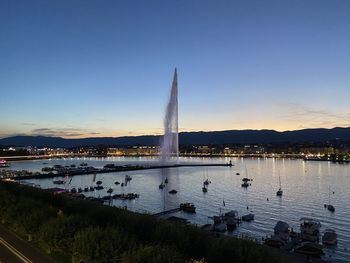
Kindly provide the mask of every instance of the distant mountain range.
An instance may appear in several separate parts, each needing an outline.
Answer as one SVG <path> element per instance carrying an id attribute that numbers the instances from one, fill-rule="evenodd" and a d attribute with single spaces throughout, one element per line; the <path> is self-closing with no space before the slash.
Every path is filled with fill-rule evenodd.
<path id="1" fill-rule="evenodd" d="M 179 133 L 179 141 L 181 145 L 197 145 L 220 144 L 251 144 L 284 143 L 315 143 L 331 141 L 350 141 L 350 126 L 349 128 L 315 129 L 306 129 L 300 130 L 279 132 L 274 130 L 236 130 L 201 132 L 183 132 Z M 102 137 L 75 139 L 67 139 L 59 137 L 31 136 L 17 136 L 0 139 L 0 145 L 9 146 L 65 147 L 92 146 L 104 145 L 109 146 L 144 145 L 159 145 L 161 140 L 161 136 L 156 136 L 147 135 L 143 136 L 109 137 Z"/>

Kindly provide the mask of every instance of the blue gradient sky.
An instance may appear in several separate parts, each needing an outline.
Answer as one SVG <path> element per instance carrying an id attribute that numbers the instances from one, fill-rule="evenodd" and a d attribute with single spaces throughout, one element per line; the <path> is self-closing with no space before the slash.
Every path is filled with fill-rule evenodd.
<path id="1" fill-rule="evenodd" d="M 163 120 L 174 68 L 178 66 L 179 82 L 179 106 L 180 130 L 265 129 L 287 130 L 314 127 L 350 126 L 350 1 L 346 0 L 236 1 L 113 1 L 61 0 L 25 1 L 8 0 L 0 2 L 0 137 L 17 134 L 54 135 L 68 137 L 113 136 L 162 133 Z"/>

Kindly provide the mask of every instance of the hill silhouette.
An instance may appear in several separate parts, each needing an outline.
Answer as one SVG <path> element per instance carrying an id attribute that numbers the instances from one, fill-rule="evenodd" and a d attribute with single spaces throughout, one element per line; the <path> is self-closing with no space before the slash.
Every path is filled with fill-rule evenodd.
<path id="1" fill-rule="evenodd" d="M 350 128 L 341 128 L 338 127 L 330 129 L 321 128 L 317 129 L 306 129 L 300 130 L 279 132 L 274 130 L 236 130 L 200 132 L 183 132 L 179 133 L 179 141 L 181 145 L 195 145 L 218 144 L 257 144 L 280 143 L 316 143 L 334 141 L 350 141 Z M 144 135 L 142 136 L 106 137 L 81 138 L 75 139 L 69 139 L 58 137 L 36 136 L 16 136 L 0 139 L 0 145 L 7 146 L 25 146 L 48 147 L 62 147 L 66 148 L 70 147 L 87 146 L 116 146 L 139 145 L 159 145 L 162 136 Z"/>

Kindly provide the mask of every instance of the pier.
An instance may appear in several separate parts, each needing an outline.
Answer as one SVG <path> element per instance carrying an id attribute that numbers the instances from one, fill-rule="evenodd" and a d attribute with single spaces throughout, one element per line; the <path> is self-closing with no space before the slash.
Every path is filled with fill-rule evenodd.
<path id="1" fill-rule="evenodd" d="M 92 167 L 69 169 L 67 168 L 61 171 L 54 173 L 53 172 L 47 173 L 39 173 L 41 172 L 23 174 L 23 171 L 19 171 L 3 170 L 2 171 L 8 174 L 4 176 L 0 173 L 0 177 L 4 179 L 9 178 L 17 180 L 28 179 L 38 179 L 58 177 L 64 177 L 67 175 L 71 177 L 79 175 L 96 174 L 104 173 L 123 172 L 144 170 L 157 169 L 166 169 L 184 167 L 230 167 L 234 166 L 230 163 L 214 163 L 204 164 L 198 163 L 200 164 L 173 164 L 165 165 L 143 166 L 138 165 L 132 166 L 127 165 L 123 166 L 116 166 L 109 168 L 104 168 L 100 169 Z M 14 174 L 11 176 L 11 172 Z M 18 174 L 15 173 L 18 172 Z"/>
<path id="2" fill-rule="evenodd" d="M 157 217 L 165 215 L 170 214 L 181 211 L 181 209 L 179 208 L 173 208 L 175 209 L 171 209 L 163 211 L 158 213 L 152 214 L 153 216 L 157 216 Z"/>

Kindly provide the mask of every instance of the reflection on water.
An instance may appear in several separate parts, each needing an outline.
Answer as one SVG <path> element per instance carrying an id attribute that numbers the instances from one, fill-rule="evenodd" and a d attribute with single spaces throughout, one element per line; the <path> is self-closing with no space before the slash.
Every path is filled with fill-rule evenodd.
<path id="1" fill-rule="evenodd" d="M 323 231 L 327 228 L 333 228 L 338 233 L 338 244 L 335 250 L 327 250 L 326 258 L 331 258 L 335 262 L 343 262 L 350 261 L 350 207 L 347 203 L 350 199 L 350 192 L 347 188 L 350 186 L 349 165 L 326 162 L 305 162 L 301 160 L 277 159 L 237 159 L 232 159 L 234 167 L 187 167 L 164 169 L 102 174 L 97 174 L 97 180 L 103 181 L 104 190 L 86 193 L 93 196 L 104 196 L 109 187 L 114 187 L 114 193 L 127 193 L 132 192 L 140 194 L 140 198 L 130 201 L 113 200 L 113 205 L 120 206 L 125 206 L 134 211 L 153 213 L 176 207 L 182 202 L 193 202 L 197 208 L 197 213 L 192 216 L 179 211 L 178 216 L 185 217 L 195 224 L 204 224 L 212 222 L 207 218 L 219 213 L 220 209 L 229 210 L 239 210 L 240 216 L 252 210 L 255 214 L 255 221 L 242 224 L 232 235 L 244 234 L 260 239 L 267 234 L 271 234 L 274 226 L 278 220 L 285 221 L 295 229 L 299 230 L 299 218 L 304 217 L 314 217 L 321 221 Z M 118 164 L 139 164 L 159 161 L 155 158 L 139 158 L 122 157 L 118 158 L 95 158 L 24 161 L 12 163 L 11 169 L 26 169 L 38 172 L 43 167 L 55 164 L 68 165 L 86 162 L 90 165 L 100 168 L 107 163 L 118 162 Z M 83 187 L 92 185 L 93 175 L 74 176 L 70 187 Z M 230 160 L 223 158 L 181 158 L 180 162 L 224 163 Z M 332 213 L 325 209 L 323 205 L 328 202 L 328 192 L 329 187 L 335 192 L 331 197 L 331 203 L 335 206 L 336 212 Z M 33 180 L 28 181 L 40 184 L 42 188 L 54 187 L 51 179 Z M 123 181 L 126 174 L 132 175 L 133 180 L 125 187 L 114 185 L 115 181 Z M 241 179 L 247 175 L 254 180 L 248 189 L 241 188 Z M 282 198 L 275 196 L 279 186 L 278 177 L 280 172 L 283 194 Z M 208 178 L 212 182 L 208 187 L 208 193 L 202 193 L 203 181 Z M 157 186 L 167 177 L 169 182 L 164 190 L 160 190 Z M 178 191 L 177 195 L 172 195 L 167 192 L 173 189 Z"/>

